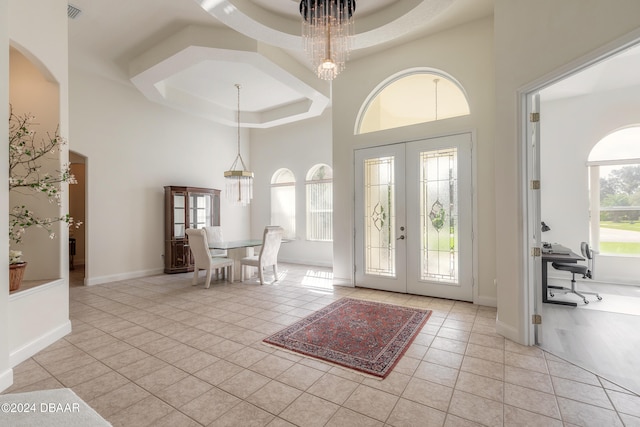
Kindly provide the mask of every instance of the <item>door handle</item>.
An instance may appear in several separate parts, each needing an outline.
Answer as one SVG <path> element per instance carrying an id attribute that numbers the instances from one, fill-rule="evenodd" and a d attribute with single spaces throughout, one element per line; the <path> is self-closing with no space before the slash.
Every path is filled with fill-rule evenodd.
<path id="1" fill-rule="evenodd" d="M 403 240 L 406 238 L 404 237 L 406 236 L 402 235 L 398 237 L 397 240 Z"/>

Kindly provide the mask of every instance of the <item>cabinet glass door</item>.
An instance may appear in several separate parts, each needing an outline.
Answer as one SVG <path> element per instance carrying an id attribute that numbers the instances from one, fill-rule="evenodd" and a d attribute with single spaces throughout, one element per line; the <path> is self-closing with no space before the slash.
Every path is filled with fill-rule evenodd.
<path id="1" fill-rule="evenodd" d="M 212 216 L 212 198 L 210 194 L 194 193 L 190 193 L 189 197 L 190 221 L 190 228 L 198 229 L 212 224 L 211 214 Z"/>
<path id="2" fill-rule="evenodd" d="M 178 193 L 173 195 L 173 204 L 174 206 L 173 211 L 173 215 L 174 237 L 185 237 L 185 223 L 186 219 L 185 214 L 185 195 Z"/>

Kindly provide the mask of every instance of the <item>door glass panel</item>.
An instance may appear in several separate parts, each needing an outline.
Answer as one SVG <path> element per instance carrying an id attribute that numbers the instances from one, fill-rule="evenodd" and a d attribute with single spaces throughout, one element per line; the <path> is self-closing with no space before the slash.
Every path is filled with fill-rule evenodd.
<path id="1" fill-rule="evenodd" d="M 420 200 L 421 252 L 420 257 L 421 261 L 420 280 L 458 284 L 458 262 L 459 258 L 458 237 L 458 193 L 457 148 L 450 149 L 422 152 L 420 156 Z"/>
<path id="2" fill-rule="evenodd" d="M 369 159 L 364 160 L 364 183 L 365 193 L 364 202 L 365 248 L 365 272 L 370 275 L 395 277 L 396 273 L 395 268 L 395 207 L 392 202 L 395 198 L 394 165 L 394 156 Z"/>

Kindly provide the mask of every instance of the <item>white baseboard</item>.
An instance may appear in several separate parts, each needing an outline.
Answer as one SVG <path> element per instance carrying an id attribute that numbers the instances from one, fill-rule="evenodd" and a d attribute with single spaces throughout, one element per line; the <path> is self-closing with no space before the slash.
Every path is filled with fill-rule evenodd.
<path id="1" fill-rule="evenodd" d="M 9 368 L 0 374 L 0 392 L 4 391 L 5 390 L 13 384 L 13 369 Z"/>
<path id="2" fill-rule="evenodd" d="M 517 343 L 522 343 L 520 339 L 520 335 L 517 329 L 509 325 L 504 323 L 497 319 L 496 322 L 496 332 L 500 335 Z"/>
<path id="3" fill-rule="evenodd" d="M 333 266 L 332 262 L 325 262 L 314 260 L 289 259 L 285 258 L 278 258 L 278 261 L 283 263 L 287 263 L 301 265 L 305 265 L 321 267 L 326 267 L 330 268 Z"/>
<path id="4" fill-rule="evenodd" d="M 14 367 L 20 363 L 28 359 L 37 353 L 65 336 L 71 332 L 71 322 L 68 320 L 63 324 L 39 337 L 22 347 L 11 353 L 9 357 L 10 366 Z"/>
<path id="5" fill-rule="evenodd" d="M 93 285 L 97 285 L 119 281 L 133 279 L 155 275 L 163 273 L 164 269 L 159 267 L 158 269 L 154 269 L 146 270 L 102 276 L 94 277 L 90 277 L 85 279 L 85 285 L 89 286 Z"/>
<path id="6" fill-rule="evenodd" d="M 497 307 L 497 298 L 495 297 L 478 296 L 474 303 L 478 305 L 486 306 L 491 307 Z"/>

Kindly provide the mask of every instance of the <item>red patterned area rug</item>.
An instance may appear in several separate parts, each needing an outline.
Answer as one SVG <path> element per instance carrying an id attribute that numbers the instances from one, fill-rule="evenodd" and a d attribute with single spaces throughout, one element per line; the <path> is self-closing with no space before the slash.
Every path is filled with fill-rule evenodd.
<path id="1" fill-rule="evenodd" d="M 380 378 L 385 378 L 392 370 L 428 319 L 432 311 L 405 307 L 382 303 L 348 298 L 343 298 L 263 340 L 265 343 L 326 361 Z"/>

